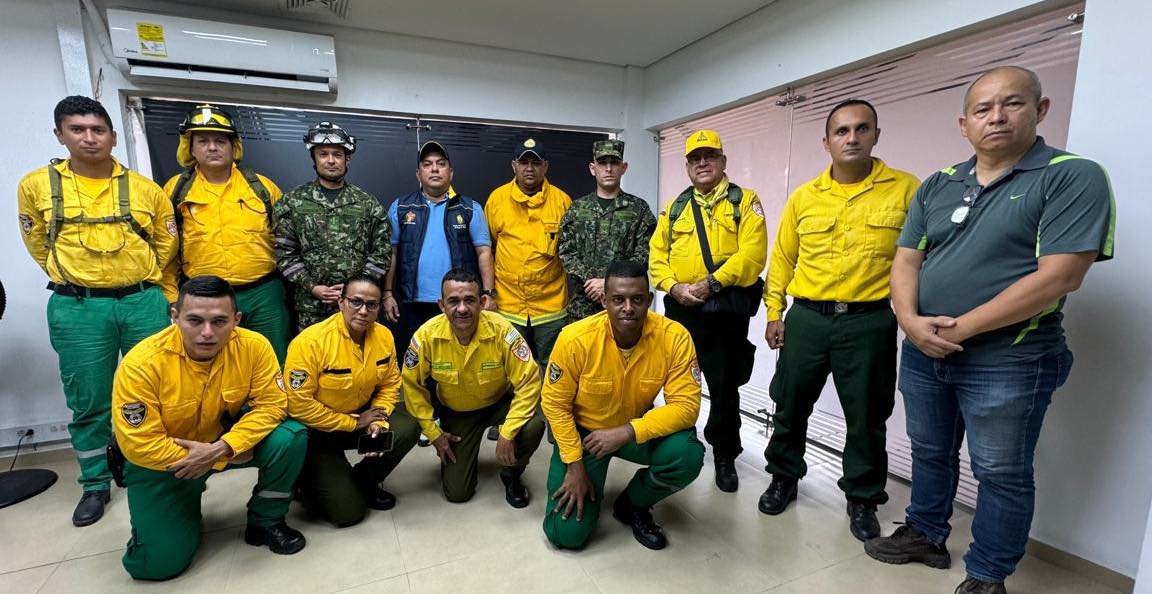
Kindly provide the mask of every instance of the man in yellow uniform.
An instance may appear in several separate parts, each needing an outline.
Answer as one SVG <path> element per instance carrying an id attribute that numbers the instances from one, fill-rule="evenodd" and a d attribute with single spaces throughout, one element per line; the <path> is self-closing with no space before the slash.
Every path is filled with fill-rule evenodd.
<path id="1" fill-rule="evenodd" d="M 113 398 L 115 438 L 124 457 L 123 479 L 127 488 L 132 535 L 123 558 L 123 566 L 135 579 L 162 580 L 177 576 L 189 566 L 201 540 L 201 498 L 208 477 L 215 472 L 239 467 L 260 469 L 249 503 L 245 542 L 255 546 L 267 545 L 276 554 L 294 554 L 305 547 L 305 537 L 283 522 L 292 499 L 292 489 L 305 457 L 307 432 L 297 421 L 285 420 L 287 397 L 275 356 L 266 338 L 237 326 L 240 318 L 233 289 L 219 277 L 203 276 L 185 281 L 171 310 L 173 325 L 141 342 L 126 355 L 116 377 Z"/>
<path id="2" fill-rule="evenodd" d="M 416 443 L 421 430 L 397 400 L 401 382 L 392 335 L 388 329 L 376 322 L 382 303 L 382 292 L 374 277 L 356 276 L 342 281 L 337 313 L 305 329 L 290 343 L 287 360 L 288 415 L 309 427 L 308 452 L 298 484 L 306 503 L 339 528 L 357 524 L 366 516 L 367 508 L 386 510 L 395 506 L 395 497 L 379 486 Z M 365 435 L 391 441 L 391 446 L 368 454 L 354 467 L 349 464 L 344 450 L 356 449 Z"/>
<path id="3" fill-rule="evenodd" d="M 566 276 L 558 251 L 559 228 L 562 218 L 573 202 L 568 194 L 546 181 L 548 163 L 542 141 L 529 137 L 516 145 L 511 165 L 516 178 L 490 193 L 484 210 L 495 246 L 495 271 L 496 303 L 498 312 L 511 321 L 526 340 L 536 361 L 543 365 L 547 360 L 564 321 L 568 296 Z"/>
<path id="4" fill-rule="evenodd" d="M 272 344 L 278 360 L 283 364 L 290 336 L 290 325 L 285 287 L 277 269 L 273 235 L 274 223 L 272 207 L 281 197 L 281 190 L 267 177 L 236 165 L 243 159 L 243 147 L 231 116 L 216 106 L 204 104 L 193 109 L 180 126 L 177 159 L 185 171 L 171 178 L 164 186 L 165 193 L 171 198 L 180 239 L 178 256 L 165 271 L 164 291 L 170 301 L 175 300 L 180 279 L 203 275 L 219 276 L 233 285 L 243 317 L 242 326 L 264 335 Z"/>
<path id="5" fill-rule="evenodd" d="M 739 388 L 750 379 L 756 349 L 747 339 L 749 320 L 758 308 L 763 288 L 759 276 L 766 264 L 767 238 L 761 202 L 753 190 L 732 184 L 725 174 L 726 160 L 719 135 L 710 129 L 690 133 L 685 144 L 686 170 L 692 184 L 660 213 L 650 244 L 650 271 L 656 288 L 667 293 L 664 300 L 666 316 L 683 324 L 692 336 L 707 385 L 710 408 L 704 435 L 713 448 L 716 487 L 731 493 L 739 488 L 735 460 L 741 452 Z"/>
<path id="6" fill-rule="evenodd" d="M 55 106 L 55 135 L 69 151 L 69 158 L 31 172 L 22 179 L 18 188 L 18 208 L 21 236 L 32 258 L 48 274 L 51 294 L 47 308 L 50 341 L 58 355 L 60 374 L 68 407 L 74 412 L 68 429 L 80 467 L 79 482 L 85 491 L 73 515 L 74 526 L 87 526 L 99 520 L 109 499 L 111 477 L 104 453 L 112 434 L 110 415 L 112 384 L 119 356 L 168 323 L 165 298 L 159 287 L 163 268 L 172 258 L 176 245 L 171 206 L 156 183 L 120 165 L 110 154 L 117 141 L 110 117 L 101 104 L 87 97 L 69 96 Z"/>
<path id="7" fill-rule="evenodd" d="M 480 280 L 474 272 L 461 268 L 449 270 L 442 283 L 441 315 L 434 317 L 417 330 L 404 356 L 402 376 L 405 399 L 409 414 L 415 418 L 441 460 L 441 472 L 444 496 L 451 502 L 466 502 L 473 496 L 477 485 L 477 457 L 485 427 L 500 426 L 496 447 L 496 456 L 507 502 L 516 509 L 529 505 L 529 494 L 520 477 L 539 444 L 544 430 L 543 418 L 538 409 L 540 389 L 539 371 L 527 344 L 511 323 L 496 313 L 483 310 Z"/>
<path id="8" fill-rule="evenodd" d="M 760 499 L 759 511 L 771 515 L 781 514 L 797 495 L 797 483 L 808 470 L 804 461 L 808 418 L 831 372 L 848 426 L 840 485 L 846 496 L 851 533 L 862 542 L 881 535 L 875 507 L 888 501 L 885 487 L 887 474 L 886 423 L 894 404 L 896 369 L 896 320 L 889 304 L 889 276 L 900 230 L 918 182 L 912 175 L 889 167 L 871 154 L 880 137 L 875 108 L 865 100 L 847 100 L 834 107 L 827 118 L 824 145 L 833 162 L 820 176 L 798 187 L 787 201 L 775 240 L 764 298 L 768 320 L 765 337 L 770 348 L 781 350 L 769 392 L 776 405 L 772 436 L 764 454 L 773 480 Z M 786 294 L 794 298 L 785 322 Z"/>
<path id="9" fill-rule="evenodd" d="M 703 464 L 704 446 L 696 437 L 695 424 L 700 410 L 701 376 L 690 334 L 682 325 L 649 310 L 652 300 L 646 267 L 638 262 L 618 260 L 610 264 L 605 278 L 604 311 L 569 326 L 561 333 L 548 368 L 542 395 L 542 408 L 554 432 L 556 442 L 548 475 L 548 490 L 552 498 L 546 509 L 543 532 L 557 547 L 577 549 L 584 547 L 598 520 L 609 462 L 615 456 L 648 467 L 639 469 L 613 505 L 613 516 L 631 527 L 636 540 L 649 549 L 663 549 L 668 541 L 661 527 L 654 522 L 650 509 L 655 504 L 687 486 L 697 477 Z M 662 390 L 665 404 L 657 407 L 653 403 Z"/>

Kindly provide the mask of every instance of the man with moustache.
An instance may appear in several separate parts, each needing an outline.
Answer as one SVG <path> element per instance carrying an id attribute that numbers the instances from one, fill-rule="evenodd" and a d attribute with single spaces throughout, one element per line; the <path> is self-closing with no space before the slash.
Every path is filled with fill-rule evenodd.
<path id="1" fill-rule="evenodd" d="M 621 190 L 621 179 L 629 165 L 623 159 L 625 142 L 617 140 L 601 140 L 594 143 L 589 169 L 596 182 L 596 191 L 576 200 L 561 221 L 558 252 L 567 275 L 569 299 L 566 322 L 570 324 L 603 310 L 603 275 L 609 264 L 616 260 L 630 260 L 647 265 L 650 238 L 657 223 L 651 209 L 644 200 Z"/>
<path id="2" fill-rule="evenodd" d="M 595 529 L 603 499 L 609 462 L 616 456 L 642 466 L 613 504 L 613 517 L 631 527 L 635 539 L 644 546 L 658 551 L 668 544 L 663 529 L 654 522 L 650 507 L 689 485 L 698 475 L 703 464 L 704 446 L 696 437 L 695 424 L 700 410 L 701 376 L 690 334 L 682 325 L 649 310 L 652 299 L 645 265 L 632 261 L 614 261 L 605 272 L 604 311 L 565 328 L 556 344 L 542 394 L 542 407 L 555 434 L 556 441 L 548 476 L 548 491 L 552 498 L 546 505 L 544 531 L 550 542 L 561 548 L 582 549 Z M 661 392 L 664 401 L 660 407 L 653 404 Z"/>
<path id="3" fill-rule="evenodd" d="M 341 280 L 365 274 L 381 281 L 389 271 L 391 259 L 391 229 L 384 209 L 375 197 L 357 186 L 346 182 L 348 167 L 356 148 L 355 139 L 339 126 L 330 122 L 321 122 L 311 128 L 303 138 L 318 178 L 292 190 L 273 206 L 277 264 L 285 279 L 292 283 L 299 331 L 323 320 L 337 312 L 342 289 Z"/>
<path id="4" fill-rule="evenodd" d="M 529 493 L 520 478 L 543 437 L 544 423 L 539 409 L 540 385 L 539 372 L 528 345 L 511 323 L 497 313 L 483 310 L 479 278 L 469 269 L 452 269 L 444 276 L 439 304 L 443 313 L 431 319 L 417 330 L 404 355 L 402 372 L 405 401 L 409 414 L 418 422 L 440 458 L 443 493 L 450 502 L 465 503 L 474 495 L 477 484 L 477 456 L 485 428 L 499 425 L 496 454 L 507 503 L 516 509 L 529 506 Z"/>
<path id="5" fill-rule="evenodd" d="M 214 105 L 202 104 L 191 110 L 179 127 L 178 162 L 185 170 L 168 181 L 163 188 L 172 201 L 179 242 L 177 255 L 165 271 L 164 290 L 170 302 L 175 300 L 181 279 L 204 275 L 216 275 L 228 281 L 236 293 L 244 327 L 259 332 L 270 340 L 279 362 L 283 362 L 291 332 L 285 285 L 277 269 L 273 235 L 273 206 L 281 197 L 281 190 L 266 177 L 239 165 L 243 158 L 243 146 L 231 114 Z"/>
<path id="6" fill-rule="evenodd" d="M 749 320 L 758 308 L 762 290 L 760 276 L 766 261 L 767 239 L 762 206 L 755 191 L 731 183 L 725 173 L 726 160 L 719 135 L 710 129 L 689 133 L 685 143 L 686 171 L 693 185 L 679 195 L 659 214 L 657 227 L 650 242 L 650 272 L 656 288 L 667 293 L 664 300 L 666 316 L 683 324 L 691 334 L 707 384 L 710 406 L 704 436 L 713 449 L 716 487 L 725 492 L 736 492 L 739 481 L 734 462 L 741 452 L 739 388 L 751 378 L 755 348 L 747 339 Z"/>
<path id="7" fill-rule="evenodd" d="M 1050 146 L 1035 132 L 1051 106 L 1034 71 L 1008 65 L 981 74 L 966 91 L 959 128 L 976 155 L 930 176 L 916 192 L 899 240 L 891 275 L 892 302 L 899 324 L 906 334 L 899 375 L 912 451 L 912 490 L 905 523 L 890 536 L 865 542 L 867 555 L 887 563 L 920 562 L 936 568 L 949 568 L 952 558 L 945 547 L 958 480 L 959 449 L 966 435 L 974 475 L 979 482 L 971 545 L 964 558 L 967 576 L 955 592 L 1001 594 L 1007 591 L 1004 584 L 1025 552 L 1035 504 L 1033 459 L 1044 416 L 1055 390 L 1065 382 L 1073 362 L 1062 328 L 1062 309 L 1068 295 L 1079 288 L 1093 262 L 1111 259 L 1114 254 L 1115 208 L 1106 172 L 1095 162 Z"/>
<path id="8" fill-rule="evenodd" d="M 117 138 L 109 115 L 101 103 L 84 96 L 69 96 L 57 103 L 54 112 L 56 138 L 70 155 L 25 175 L 17 189 L 19 231 L 29 253 L 50 279 L 47 315 L 50 341 L 57 355 L 66 404 L 73 413 L 68 433 L 81 470 L 78 480 L 84 491 L 71 520 L 76 527 L 89 526 L 100 519 L 110 498 L 111 475 L 104 452 L 111 437 L 111 398 L 113 378 L 120 355 L 168 324 L 165 298 L 159 286 L 163 269 L 176 252 L 176 228 L 170 204 L 157 184 L 118 163 L 111 154 Z"/>
<path id="9" fill-rule="evenodd" d="M 381 308 L 381 291 L 374 276 L 355 276 L 342 281 L 337 313 L 307 328 L 290 344 L 285 367 L 288 392 L 288 415 L 309 427 L 308 453 L 297 485 L 306 504 L 337 527 L 346 527 L 362 522 L 368 509 L 387 510 L 395 506 L 396 498 L 379 486 L 418 440 L 420 429 L 397 400 L 401 382 L 391 332 L 376 322 Z M 377 437 L 383 432 L 391 432 L 392 446 L 385 451 L 369 453 L 353 467 L 349 462 L 344 451 L 358 448 L 359 441 L 366 435 Z"/>
<path id="10" fill-rule="evenodd" d="M 237 326 L 241 316 L 233 289 L 220 277 L 204 276 L 186 280 L 170 310 L 172 325 L 137 344 L 125 357 L 116 375 L 113 400 L 115 439 L 124 458 L 123 477 L 127 490 L 132 533 L 122 563 L 133 579 L 164 580 L 179 576 L 190 564 L 201 542 L 201 501 L 210 475 L 234 468 L 257 468 L 259 472 L 248 506 L 244 542 L 254 546 L 268 546 L 273 553 L 291 555 L 305 548 L 305 537 L 283 521 L 292 501 L 292 489 L 306 455 L 307 431 L 298 421 L 285 420 L 287 397 L 278 362 L 267 338 Z"/>
<path id="11" fill-rule="evenodd" d="M 467 268 L 482 279 L 481 292 L 485 309 L 495 310 L 493 256 L 487 220 L 481 204 L 468 196 L 457 194 L 452 187 L 454 173 L 447 150 L 437 141 L 431 140 L 424 143 L 418 152 L 416 174 L 420 189 L 398 198 L 388 207 L 388 218 L 392 227 L 392 265 L 383 283 L 383 306 L 386 319 L 394 325 L 397 349 L 405 347 L 416 330 L 427 321 L 440 313 L 438 304 L 443 276 L 453 268 Z"/>
<path id="12" fill-rule="evenodd" d="M 891 168 L 871 154 L 881 135 L 874 106 L 863 100 L 851 99 L 834 106 L 827 118 L 823 143 L 833 162 L 821 175 L 795 189 L 785 206 L 770 259 L 764 300 L 767 311 L 766 341 L 771 349 L 781 349 L 770 391 L 775 404 L 772 435 L 764 454 L 773 480 L 758 502 L 761 513 L 779 515 L 797 495 L 797 482 L 806 475 L 805 453 L 808 419 L 831 372 L 844 412 L 848 432 L 843 454 L 843 475 L 838 484 L 845 493 L 851 533 L 862 542 L 881 535 L 875 507 L 887 501 L 885 489 L 887 475 L 886 424 L 894 405 L 896 373 L 896 321 L 888 301 L 891 263 L 909 203 L 919 182 L 911 175 Z M 794 298 L 787 315 L 788 341 L 784 341 L 786 296 Z"/>

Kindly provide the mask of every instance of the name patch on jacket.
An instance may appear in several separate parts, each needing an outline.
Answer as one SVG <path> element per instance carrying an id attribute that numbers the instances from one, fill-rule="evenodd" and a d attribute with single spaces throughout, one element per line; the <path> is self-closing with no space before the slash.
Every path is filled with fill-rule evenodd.
<path id="1" fill-rule="evenodd" d="M 134 427 L 139 427 L 146 418 L 146 407 L 140 402 L 127 403 L 122 405 L 122 415 L 127 422 Z"/>

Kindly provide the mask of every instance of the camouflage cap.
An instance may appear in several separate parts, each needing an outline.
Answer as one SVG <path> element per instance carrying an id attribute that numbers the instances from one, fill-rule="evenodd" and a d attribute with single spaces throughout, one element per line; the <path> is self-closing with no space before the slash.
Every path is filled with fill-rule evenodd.
<path id="1" fill-rule="evenodd" d="M 618 140 L 600 140 L 593 143 L 592 154 L 593 161 L 604 157 L 614 157 L 623 160 L 625 142 Z"/>

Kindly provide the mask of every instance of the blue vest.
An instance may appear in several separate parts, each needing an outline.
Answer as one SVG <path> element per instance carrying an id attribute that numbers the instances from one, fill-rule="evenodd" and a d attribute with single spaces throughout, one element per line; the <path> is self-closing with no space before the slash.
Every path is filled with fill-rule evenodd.
<path id="1" fill-rule="evenodd" d="M 429 219 L 429 207 L 421 191 L 417 191 L 397 199 L 398 245 L 398 254 L 394 287 L 398 290 L 400 303 L 415 301 L 417 294 L 417 273 L 421 251 Z M 469 197 L 457 195 L 448 199 L 444 215 L 444 231 L 453 268 L 466 268 L 479 276 L 479 265 L 470 230 L 473 211 L 478 205 Z"/>

